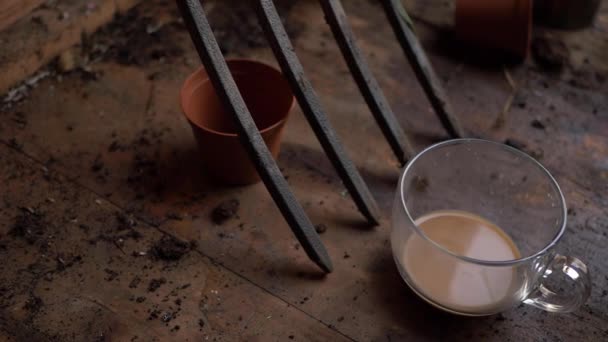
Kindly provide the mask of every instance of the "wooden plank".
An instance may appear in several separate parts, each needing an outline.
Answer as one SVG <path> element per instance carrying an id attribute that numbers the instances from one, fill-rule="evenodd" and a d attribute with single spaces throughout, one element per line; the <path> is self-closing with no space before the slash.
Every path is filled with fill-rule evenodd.
<path id="1" fill-rule="evenodd" d="M 170 239 L 159 230 L 133 219 L 110 203 L 61 176 L 41 170 L 40 165 L 0 144 L 0 187 L 11 190 L 0 194 L 0 242 L 2 257 L 11 261 L 0 264 L 0 280 L 2 284 L 0 295 L 0 337 L 4 342 L 13 339 L 21 341 L 76 340 L 133 341 L 192 341 L 219 340 L 276 341 L 293 339 L 311 341 L 348 341 L 343 336 L 235 274 L 215 264 L 183 243 L 179 257 L 156 253 L 159 241 Z"/>
<path id="2" fill-rule="evenodd" d="M 3 0 L 0 4 L 0 32 L 17 21 L 42 4 L 46 0 Z"/>
<path id="3" fill-rule="evenodd" d="M 113 19 L 116 13 L 123 12 L 135 6 L 140 0 L 93 0 L 84 2 L 77 0 L 58 0 L 52 7 L 42 6 L 27 15 L 17 23 L 0 33 L 0 62 L 0 95 L 4 93 L 45 65 L 62 52 L 70 47 L 79 43 L 83 34 L 90 34 Z"/>
<path id="4" fill-rule="evenodd" d="M 151 46 L 160 50 L 168 40 L 182 44 L 184 54 L 140 65 L 121 65 L 110 58 L 92 66 L 98 80 L 86 80 L 75 74 L 64 77 L 61 83 L 51 79 L 42 82 L 21 105 L 0 115 L 0 140 L 42 161 L 55 160 L 46 167 L 67 174 L 105 198 L 176 235 L 199 242 L 197 250 L 305 313 L 354 339 L 363 341 L 438 340 L 568 340 L 603 341 L 607 337 L 608 297 L 603 291 L 608 287 L 607 210 L 608 103 L 604 83 L 597 88 L 582 88 L 554 75 L 545 74 L 530 64 L 507 70 L 521 89 L 501 131 L 490 128 L 511 91 L 502 68 L 479 67 L 438 53 L 429 43 L 425 46 L 468 130 L 498 142 L 510 137 L 525 141 L 532 150 L 544 149 L 543 163 L 555 174 L 564 191 L 571 211 L 568 230 L 557 251 L 579 257 L 589 265 L 594 283 L 591 297 L 584 307 L 570 315 L 551 314 L 525 306 L 511 310 L 500 316 L 470 319 L 442 314 L 417 298 L 402 281 L 394 266 L 388 241 L 391 224 L 385 219 L 375 231 L 359 229 L 357 212 L 303 118 L 297 110 L 290 118 L 279 163 L 314 223 L 323 223 L 329 228 L 321 237 L 332 255 L 337 255 L 335 272 L 321 279 L 303 256 L 263 187 L 223 188 L 205 177 L 198 162 L 196 146 L 187 123 L 179 114 L 176 94 L 186 76 L 199 65 L 184 30 L 173 24 L 155 35 L 160 41 Z M 384 147 L 382 134 L 369 119 L 364 102 L 359 100 L 357 87 L 343 80 L 349 76 L 323 22 L 322 10 L 313 2 L 297 1 L 286 23 L 302 28 L 294 36 L 294 45 L 303 64 L 316 67 L 309 75 L 340 134 L 384 212 L 388 218 L 399 170 L 391 163 L 391 149 Z M 381 7 L 365 0 L 344 1 L 363 51 L 372 52 L 369 63 L 402 122 L 407 122 L 419 148 L 443 134 L 410 70 L 403 65 L 403 57 L 382 14 Z M 235 197 L 241 201 L 238 216 L 218 226 L 208 216 L 221 201 Z M 232 45 L 234 53 L 273 62 L 271 50 L 246 40 L 242 46 Z M 421 24 L 416 27 L 423 43 L 437 41 L 437 32 Z M 594 58 L 585 67 L 597 72 L 608 59 Z M 601 56 L 605 45 L 593 43 L 585 47 Z M 546 129 L 530 124 L 538 118 Z"/>

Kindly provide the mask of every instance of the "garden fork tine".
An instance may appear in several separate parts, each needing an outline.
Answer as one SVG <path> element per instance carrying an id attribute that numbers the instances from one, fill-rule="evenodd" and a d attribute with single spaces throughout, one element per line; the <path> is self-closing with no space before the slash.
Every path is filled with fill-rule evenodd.
<path id="1" fill-rule="evenodd" d="M 370 70 L 362 53 L 355 42 L 354 35 L 347 21 L 347 18 L 340 0 L 320 0 L 327 21 L 339 46 L 351 72 L 376 121 L 390 145 L 395 155 L 401 164 L 403 165 L 416 154 L 409 140 L 401 127 L 389 105 L 378 83 Z"/>
<path id="2" fill-rule="evenodd" d="M 227 112 L 234 118 L 239 138 L 246 150 L 271 195 L 302 246 L 310 258 L 325 272 L 332 272 L 331 260 L 316 231 L 306 214 L 290 190 L 286 181 L 267 148 L 253 120 L 230 72 L 211 29 L 199 0 L 176 0 L 183 18 L 203 64 L 218 95 Z"/>
<path id="3" fill-rule="evenodd" d="M 444 89 L 413 30 L 407 14 L 400 0 L 381 0 L 383 7 L 395 34 L 399 42 L 427 96 L 442 124 L 452 138 L 457 138 L 466 136 L 457 118 L 454 114 L 447 96 Z"/>
<path id="4" fill-rule="evenodd" d="M 272 0 L 254 0 L 259 19 L 268 39 L 273 51 L 297 98 L 301 108 L 322 146 L 341 178 L 361 213 L 373 224 L 379 224 L 379 210 L 371 193 L 352 162 L 348 157 L 321 107 L 320 102 L 312 86 L 304 73 L 303 68 L 293 48 Z"/>

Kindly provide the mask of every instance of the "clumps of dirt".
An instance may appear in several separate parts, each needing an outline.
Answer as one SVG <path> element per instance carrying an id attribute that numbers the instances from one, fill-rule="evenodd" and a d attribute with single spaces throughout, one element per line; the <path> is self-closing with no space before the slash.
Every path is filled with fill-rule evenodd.
<path id="1" fill-rule="evenodd" d="M 160 161 L 162 159 L 160 149 L 163 144 L 163 136 L 172 129 L 165 127 L 156 129 L 142 129 L 137 135 L 125 148 L 134 151 L 133 156 L 129 170 L 127 180 L 129 187 L 135 191 L 137 200 L 144 199 L 159 200 L 165 188 L 165 181 L 160 177 L 162 169 Z"/>
<path id="2" fill-rule="evenodd" d="M 102 157 L 99 153 L 94 160 L 91 166 L 91 170 L 95 175 L 97 181 L 101 183 L 105 183 L 107 182 L 107 178 L 110 174 L 110 172 L 103 161 Z"/>
<path id="3" fill-rule="evenodd" d="M 135 228 L 137 226 L 137 222 L 132 216 L 124 214 L 125 213 L 120 212 L 116 212 L 115 215 L 116 220 L 118 224 L 116 228 L 117 231 L 121 231 L 128 230 Z"/>
<path id="4" fill-rule="evenodd" d="M 504 142 L 505 144 L 521 151 L 529 155 L 534 158 L 539 160 L 543 158 L 544 154 L 544 151 L 540 148 L 534 149 L 529 147 L 528 144 L 520 140 L 513 138 L 507 138 Z"/>
<path id="5" fill-rule="evenodd" d="M 110 282 L 116 279 L 117 279 L 120 274 L 118 272 L 108 268 L 107 268 L 103 270 L 106 274 L 105 278 L 103 279 L 109 282 Z"/>
<path id="6" fill-rule="evenodd" d="M 574 87 L 582 89 L 602 89 L 607 78 L 607 74 L 602 74 L 596 71 L 585 69 L 581 69 L 579 70 L 572 70 L 568 84 Z"/>
<path id="7" fill-rule="evenodd" d="M 104 167 L 104 164 L 102 158 L 101 160 L 101 155 L 98 154 L 92 164 L 91 169 L 93 172 L 97 172 L 101 171 Z"/>
<path id="8" fill-rule="evenodd" d="M 416 176 L 412 181 L 412 185 L 416 191 L 422 193 L 426 192 L 429 186 L 429 180 L 425 177 L 420 176 Z"/>
<path id="9" fill-rule="evenodd" d="M 139 276 L 135 276 L 131 281 L 129 285 L 129 288 L 134 289 L 138 287 L 141 282 L 141 278 Z"/>
<path id="10" fill-rule="evenodd" d="M 316 226 L 315 224 L 315 229 L 318 234 L 322 234 L 326 232 L 327 230 L 327 226 L 324 224 L 317 224 Z"/>
<path id="11" fill-rule="evenodd" d="M 82 256 L 78 255 L 71 256 L 69 255 L 64 255 L 61 253 L 59 253 L 56 258 L 56 266 L 55 271 L 59 272 L 63 271 L 73 266 L 78 263 L 78 264 L 82 263 Z"/>
<path id="12" fill-rule="evenodd" d="M 10 138 L 8 142 L 8 146 L 16 150 L 20 151 L 23 149 L 23 145 L 15 138 Z"/>
<path id="13" fill-rule="evenodd" d="M 134 184 L 141 183 L 147 179 L 155 179 L 158 175 L 158 169 L 157 158 L 148 157 L 148 156 L 140 152 L 136 152 L 133 161 L 132 165 L 132 169 L 127 179 L 128 183 Z"/>
<path id="14" fill-rule="evenodd" d="M 151 279 L 148 286 L 148 292 L 154 292 L 167 282 L 167 280 L 163 277 L 156 279 Z"/>
<path id="15" fill-rule="evenodd" d="M 108 152 L 114 152 L 121 151 L 121 152 L 126 150 L 126 147 L 118 142 L 119 141 L 115 140 L 111 142 L 111 143 L 108 147 Z"/>
<path id="16" fill-rule="evenodd" d="M 527 148 L 527 144 L 524 142 L 520 140 L 513 138 L 508 138 L 503 142 L 507 145 L 520 150 L 523 151 Z"/>
<path id="17" fill-rule="evenodd" d="M 545 130 L 546 128 L 546 124 L 540 120 L 539 119 L 535 119 L 530 123 L 531 127 L 532 127 L 539 130 Z"/>
<path id="18" fill-rule="evenodd" d="M 25 301 L 24 308 L 31 313 L 35 313 L 39 311 L 44 305 L 44 304 L 41 298 L 31 294 L 29 298 Z"/>
<path id="19" fill-rule="evenodd" d="M 137 7 L 122 15 L 118 15 L 111 24 L 104 28 L 84 45 L 95 52 L 90 59 L 94 59 L 96 55 L 103 55 L 113 58 L 121 64 L 142 66 L 147 64 L 181 56 L 184 52 L 174 37 L 172 30 L 183 29 L 183 24 L 178 20 L 179 16 L 176 7 L 169 4 L 163 9 L 164 15 L 148 15 L 140 12 Z"/>
<path id="20" fill-rule="evenodd" d="M 240 0 L 225 0 L 220 2 L 216 2 L 212 8 L 208 11 L 209 20 L 219 45 L 223 53 L 241 53 L 248 49 L 268 46 L 265 38 L 256 16 L 249 2 Z M 284 19 L 289 12 L 297 0 L 283 0 L 275 2 L 277 9 L 283 20 L 287 33 L 293 41 L 300 33 L 301 29 L 299 25 L 295 25 Z"/>
<path id="21" fill-rule="evenodd" d="M 28 119 L 24 113 L 20 111 L 18 111 L 14 113 L 11 119 L 12 119 L 12 121 L 16 123 L 18 128 L 22 130 L 28 125 Z"/>
<path id="22" fill-rule="evenodd" d="M 112 243 L 117 247 L 122 250 L 122 246 L 126 240 L 133 240 L 138 241 L 144 236 L 139 231 L 135 230 L 137 222 L 132 216 L 119 212 L 115 212 L 114 218 L 116 222 L 114 228 L 110 230 L 100 234 L 96 237 L 88 241 L 92 244 L 95 244 L 99 241 L 104 241 Z"/>
<path id="23" fill-rule="evenodd" d="M 211 218 L 214 223 L 218 225 L 221 225 L 228 220 L 236 216 L 239 208 L 240 207 L 240 203 L 238 199 L 231 199 L 226 201 L 222 202 L 212 211 Z"/>
<path id="24" fill-rule="evenodd" d="M 554 72 L 560 72 L 569 62 L 569 51 L 563 41 L 544 36 L 540 36 L 535 38 L 532 43 L 532 54 L 538 66 L 547 71 Z"/>
<path id="25" fill-rule="evenodd" d="M 168 261 L 178 261 L 192 249 L 192 245 L 189 243 L 181 241 L 171 236 L 163 236 L 151 249 L 151 254 L 158 259 Z"/>
<path id="26" fill-rule="evenodd" d="M 18 238 L 24 239 L 28 244 L 32 245 L 45 238 L 45 232 L 49 224 L 45 221 L 44 214 L 38 212 L 31 208 L 22 208 L 21 213 L 17 216 L 13 225 L 9 231 L 9 235 Z"/>
<path id="27" fill-rule="evenodd" d="M 155 309 L 151 311 L 148 317 L 148 320 L 154 320 L 158 319 L 159 316 L 162 312 L 159 310 Z"/>

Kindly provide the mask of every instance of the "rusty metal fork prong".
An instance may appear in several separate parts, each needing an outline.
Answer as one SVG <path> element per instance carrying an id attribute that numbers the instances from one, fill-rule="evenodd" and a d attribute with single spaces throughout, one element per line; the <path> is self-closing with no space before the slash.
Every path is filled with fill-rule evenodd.
<path id="1" fill-rule="evenodd" d="M 451 107 L 450 102 L 440 81 L 437 76 L 420 43 L 412 29 L 406 20 L 407 13 L 400 0 L 381 0 L 387 17 L 399 42 L 427 96 L 442 124 L 451 137 L 455 138 L 464 137 L 465 135 L 461 126 Z"/>
<path id="2" fill-rule="evenodd" d="M 310 258 L 325 272 L 331 272 L 333 267 L 329 256 L 312 224 L 292 193 L 286 181 L 267 148 L 251 116 L 224 59 L 204 12 L 200 0 L 177 0 L 180 11 L 203 64 L 218 95 L 227 112 L 233 117 L 239 138 L 271 195 L 302 246 Z"/>
<path id="3" fill-rule="evenodd" d="M 355 166 L 348 157 L 322 109 L 320 102 L 312 86 L 304 74 L 303 68 L 294 50 L 272 0 L 255 0 L 258 17 L 274 53 L 295 94 L 301 108 L 322 146 L 352 197 L 360 212 L 367 218 L 369 222 L 375 225 L 379 223 L 380 214 L 376 203 L 367 186 L 361 177 Z"/>
<path id="4" fill-rule="evenodd" d="M 321 5 L 325 14 L 326 20 L 329 25 L 353 76 L 375 119 L 398 159 L 401 164 L 405 164 L 409 159 L 415 155 L 415 151 L 412 146 L 407 136 L 395 116 L 379 85 L 368 66 L 364 56 L 355 42 L 354 35 L 348 23 L 344 8 L 339 0 L 320 0 Z"/>

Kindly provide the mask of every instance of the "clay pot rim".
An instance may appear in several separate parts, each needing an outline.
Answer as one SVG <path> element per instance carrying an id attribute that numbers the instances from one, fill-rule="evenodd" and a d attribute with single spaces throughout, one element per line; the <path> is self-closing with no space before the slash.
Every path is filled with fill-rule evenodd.
<path id="1" fill-rule="evenodd" d="M 204 73 L 204 79 L 201 80 L 200 84 L 210 82 L 208 75 L 204 66 L 201 66 L 187 77 L 182 86 L 180 92 L 180 104 L 182 113 L 190 123 L 200 129 L 215 135 L 234 138 L 238 137 L 238 133 L 228 133 L 215 130 L 195 123 L 188 115 L 184 106 L 185 100 L 192 94 L 187 91 L 192 88 L 192 84 L 199 73 Z M 225 60 L 230 69 L 230 63 L 247 63 L 256 64 L 265 68 L 266 69 L 279 74 L 284 77 L 283 73 L 278 69 L 273 66 L 255 59 L 245 58 L 229 58 Z M 295 96 L 292 92 L 290 103 L 286 114 L 282 119 L 271 125 L 258 131 L 262 134 L 281 126 L 288 120 L 289 114 L 293 109 L 295 105 Z"/>

